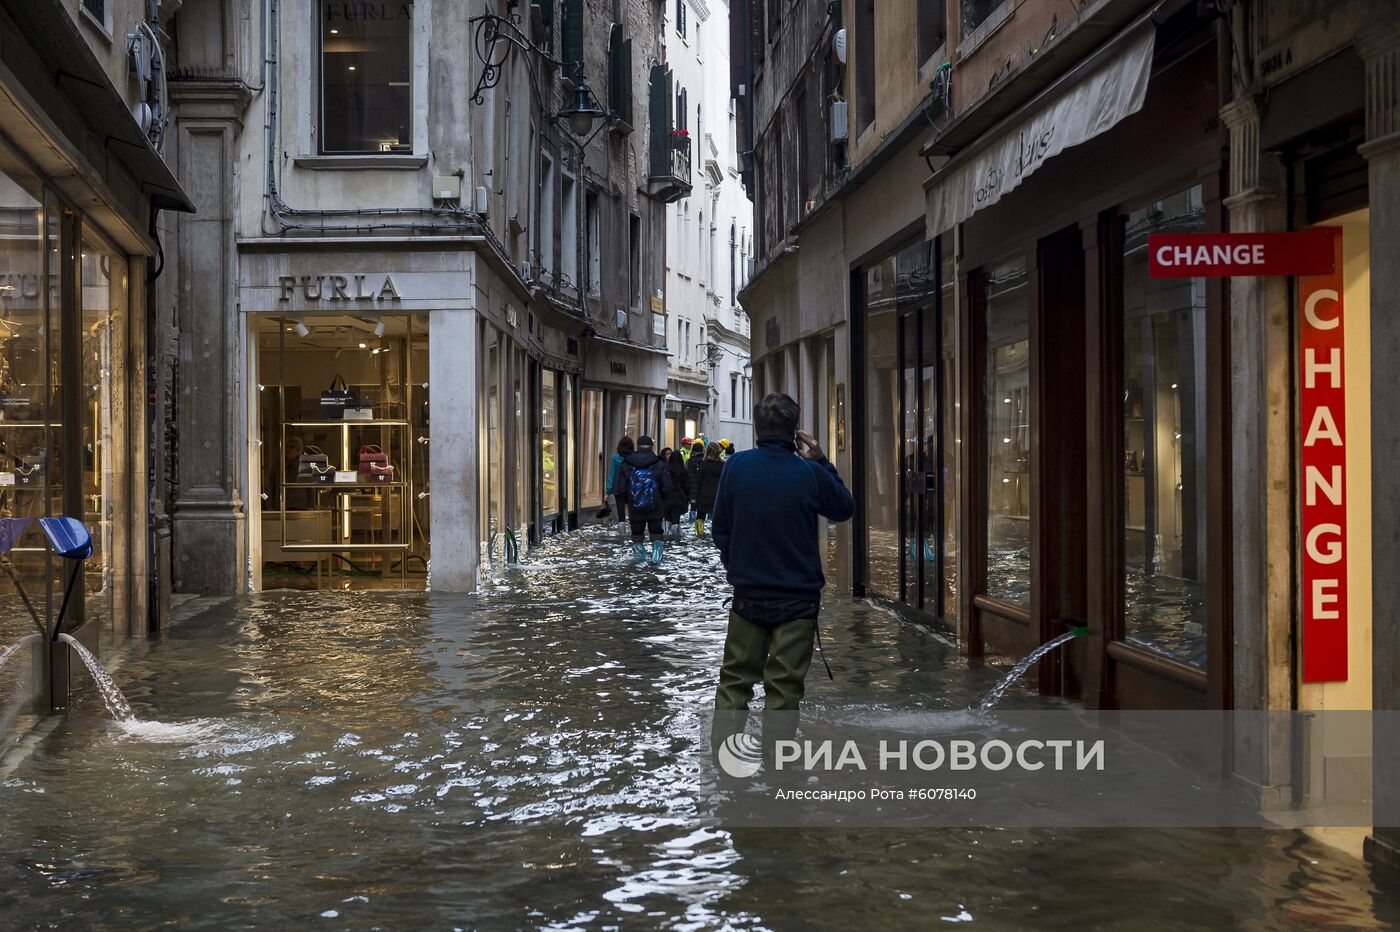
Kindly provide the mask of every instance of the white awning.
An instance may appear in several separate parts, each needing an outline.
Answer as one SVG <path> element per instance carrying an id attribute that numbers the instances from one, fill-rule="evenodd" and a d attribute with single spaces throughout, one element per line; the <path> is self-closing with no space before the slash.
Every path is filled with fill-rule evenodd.
<path id="1" fill-rule="evenodd" d="M 1156 29 L 1149 22 L 1132 35 L 1116 54 L 1004 130 L 989 143 L 957 154 L 931 179 L 927 195 L 927 232 L 930 239 L 956 226 L 977 211 L 998 202 L 1049 159 L 1104 132 L 1143 106 L 1150 77 Z"/>

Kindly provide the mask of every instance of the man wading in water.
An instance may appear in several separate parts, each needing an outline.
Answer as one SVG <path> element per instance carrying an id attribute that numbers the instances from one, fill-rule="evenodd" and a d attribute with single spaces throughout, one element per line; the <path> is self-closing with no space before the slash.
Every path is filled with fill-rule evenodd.
<path id="1" fill-rule="evenodd" d="M 818 542 L 818 516 L 844 522 L 853 516 L 854 499 L 812 434 L 797 430 L 800 412 L 797 403 L 786 394 L 774 393 L 766 395 L 754 408 L 755 448 L 732 456 L 726 464 L 713 510 L 712 532 L 734 594 L 716 700 L 716 710 L 746 710 L 756 684 L 763 681 L 766 711 L 798 710 L 812 657 L 821 595 L 825 582 Z"/>

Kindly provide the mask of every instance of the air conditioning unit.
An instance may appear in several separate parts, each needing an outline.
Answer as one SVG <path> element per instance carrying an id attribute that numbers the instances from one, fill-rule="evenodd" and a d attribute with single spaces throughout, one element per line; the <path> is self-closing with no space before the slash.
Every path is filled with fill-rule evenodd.
<path id="1" fill-rule="evenodd" d="M 847 141 L 849 135 L 848 116 L 848 102 L 841 100 L 833 102 L 831 106 L 830 123 L 830 130 L 831 142 L 835 143 Z"/>

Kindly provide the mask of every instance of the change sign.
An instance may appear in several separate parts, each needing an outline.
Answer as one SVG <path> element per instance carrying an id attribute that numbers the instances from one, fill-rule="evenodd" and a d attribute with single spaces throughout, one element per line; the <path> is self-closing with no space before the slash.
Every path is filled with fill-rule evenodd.
<path id="1" fill-rule="evenodd" d="M 1332 272 L 1299 277 L 1300 424 L 1304 433 L 1300 449 L 1303 612 L 1303 682 L 1345 681 L 1348 677 L 1347 622 L 1347 522 L 1345 390 L 1343 356 L 1344 324 L 1343 316 L 1342 237 L 1340 228 L 1318 228 L 1316 232 L 1326 237 L 1335 257 Z"/>
<path id="2" fill-rule="evenodd" d="M 1319 275 L 1332 273 L 1335 269 L 1331 235 L 1323 228 L 1299 232 L 1253 233 L 1153 234 L 1148 237 L 1149 271 L 1151 278 L 1179 278 L 1278 275 Z"/>

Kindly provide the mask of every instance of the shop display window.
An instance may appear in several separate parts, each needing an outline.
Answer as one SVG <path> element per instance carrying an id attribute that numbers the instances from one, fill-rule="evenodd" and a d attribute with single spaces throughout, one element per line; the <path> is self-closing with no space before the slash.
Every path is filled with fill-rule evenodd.
<path id="1" fill-rule="evenodd" d="M 866 269 L 863 282 L 866 373 L 866 476 L 863 485 L 866 521 L 866 554 L 865 583 L 870 589 L 890 598 L 900 598 L 900 519 L 899 478 L 902 449 L 900 423 L 900 380 L 897 331 L 896 258 L 892 256 Z M 782 372 L 781 356 L 776 356 L 777 369 Z"/>
<path id="2" fill-rule="evenodd" d="M 540 450 L 541 464 L 541 504 L 544 515 L 549 516 L 561 510 L 560 488 L 560 451 L 558 387 L 560 376 L 555 370 L 543 369 L 541 373 L 540 416 L 541 444 Z"/>
<path id="3" fill-rule="evenodd" d="M 961 440 L 959 429 L 956 274 L 951 250 L 945 250 L 942 257 L 940 314 L 942 343 L 938 350 L 941 354 L 942 402 L 938 413 L 942 452 L 940 468 L 942 507 L 942 545 L 943 603 L 939 614 L 946 619 L 957 619 L 958 537 L 958 518 L 957 495 L 959 486 L 958 457 Z"/>
<path id="4" fill-rule="evenodd" d="M 581 393 L 580 416 L 581 469 L 580 484 L 580 496 L 584 507 L 595 506 L 601 503 L 604 497 L 607 466 L 612 454 L 612 448 L 606 445 L 604 434 L 604 395 L 601 390 L 585 388 Z"/>
<path id="5" fill-rule="evenodd" d="M 51 304 L 54 323 L 58 320 L 59 279 L 46 276 L 45 262 L 56 263 L 58 240 L 48 243 L 49 230 L 38 181 L 15 171 L 0 172 L 0 310 L 0 515 L 5 519 L 31 519 L 64 512 L 60 476 L 53 474 L 54 448 L 61 428 L 59 398 L 61 328 L 53 326 L 47 312 Z M 36 607 L 43 613 L 45 596 L 52 594 L 53 573 L 58 567 L 50 560 L 38 527 L 32 524 L 25 528 L 8 555 L 1 557 L 9 563 L 27 594 L 41 603 Z M 0 597 L 7 625 L 28 626 L 13 580 L 0 575 Z"/>
<path id="6" fill-rule="evenodd" d="M 113 570 L 115 555 L 130 552 L 129 527 L 124 518 L 128 513 L 131 445 L 128 438 L 130 419 L 123 381 L 113 374 L 126 371 L 128 358 L 127 267 L 124 257 L 90 237 L 83 242 L 79 270 L 82 290 L 81 369 L 81 460 L 83 519 L 93 535 L 94 554 L 86 561 L 88 621 L 113 619 L 122 596 L 117 582 L 126 578 Z"/>
<path id="7" fill-rule="evenodd" d="M 991 268 L 985 275 L 986 376 L 984 404 L 987 481 L 987 594 L 1015 605 L 1028 607 L 1030 598 L 1031 552 L 1031 429 L 1032 385 L 1030 381 L 1029 294 L 1026 262 L 1018 260 Z"/>
<path id="8" fill-rule="evenodd" d="M 263 575 L 265 587 L 319 587 L 354 588 L 422 586 L 429 557 L 428 509 L 429 387 L 426 379 L 427 315 L 401 315 L 284 317 L 258 314 L 254 321 L 258 352 L 258 475 L 261 484 Z"/>
<path id="9" fill-rule="evenodd" d="M 1207 228 L 1201 187 L 1197 186 L 1132 211 L 1126 218 L 1123 263 L 1124 387 L 1121 418 L 1124 484 L 1123 518 L 1126 637 L 1179 661 L 1203 668 L 1206 663 L 1207 474 L 1206 405 L 1206 291 L 1204 279 L 1151 279 L 1148 272 L 1147 237 L 1156 233 L 1202 232 Z"/>

